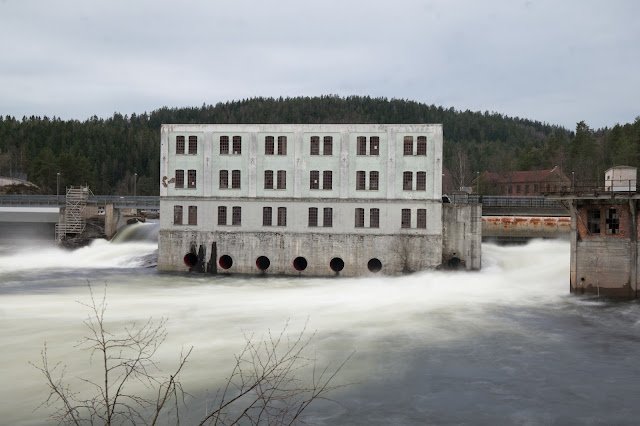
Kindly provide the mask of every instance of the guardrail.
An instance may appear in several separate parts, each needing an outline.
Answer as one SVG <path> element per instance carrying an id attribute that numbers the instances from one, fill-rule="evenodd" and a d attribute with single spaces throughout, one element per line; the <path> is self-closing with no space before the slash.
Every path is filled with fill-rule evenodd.
<path id="1" fill-rule="evenodd" d="M 103 195 L 94 195 L 89 197 L 86 205 L 99 205 L 114 204 L 114 207 L 118 208 L 159 209 L 159 196 L 125 196 Z M 61 207 L 66 205 L 66 195 L 0 195 L 0 206 L 57 206 Z"/>
<path id="2" fill-rule="evenodd" d="M 558 201 L 547 199 L 541 196 L 531 197 L 509 196 L 495 196 L 469 195 L 453 194 L 455 195 L 448 195 L 452 202 L 465 203 L 481 203 L 485 207 L 521 207 L 544 208 L 556 208 L 559 206 Z"/>

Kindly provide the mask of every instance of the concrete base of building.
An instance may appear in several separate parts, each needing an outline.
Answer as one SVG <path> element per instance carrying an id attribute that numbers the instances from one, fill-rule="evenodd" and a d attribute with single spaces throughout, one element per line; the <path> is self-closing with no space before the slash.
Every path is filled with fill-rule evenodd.
<path id="1" fill-rule="evenodd" d="M 269 232 L 219 232 L 160 230 L 159 237 L 158 270 L 163 271 L 194 271 L 224 274 L 331 276 L 353 277 L 379 274 L 394 275 L 432 269 L 440 266 L 442 262 L 442 235 L 366 235 L 311 233 L 302 234 Z"/>
<path id="2" fill-rule="evenodd" d="M 590 285 L 576 287 L 570 286 L 570 293 L 577 295 L 590 295 L 608 298 L 623 299 L 632 299 L 637 298 L 636 291 L 632 289 L 630 285 L 626 284 L 619 287 L 605 287 L 588 284 Z"/>

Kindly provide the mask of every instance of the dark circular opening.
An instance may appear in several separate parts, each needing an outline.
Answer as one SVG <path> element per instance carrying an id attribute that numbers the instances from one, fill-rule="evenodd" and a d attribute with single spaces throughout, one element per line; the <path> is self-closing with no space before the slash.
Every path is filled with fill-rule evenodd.
<path id="1" fill-rule="evenodd" d="M 335 272 L 340 272 L 344 267 L 344 261 L 340 258 L 337 257 L 330 260 L 330 268 Z"/>
<path id="2" fill-rule="evenodd" d="M 198 256 L 194 253 L 187 253 L 184 257 L 184 264 L 189 267 L 192 267 L 196 265 L 198 261 Z"/>
<path id="3" fill-rule="evenodd" d="M 382 268 L 382 264 L 380 260 L 376 258 L 374 258 L 369 261 L 367 266 L 368 266 L 369 271 L 374 272 L 374 273 L 379 272 Z"/>
<path id="4" fill-rule="evenodd" d="M 220 257 L 219 261 L 219 265 L 222 269 L 226 270 L 232 267 L 233 263 L 233 262 L 232 258 L 228 255 L 224 255 Z"/>
<path id="5" fill-rule="evenodd" d="M 256 259 L 256 265 L 259 270 L 264 271 L 268 269 L 270 265 L 270 260 L 265 256 L 261 256 Z"/>
<path id="6" fill-rule="evenodd" d="M 461 260 L 455 256 L 448 261 L 448 267 L 451 268 L 458 268 L 460 265 Z"/>
<path id="7" fill-rule="evenodd" d="M 302 271 L 306 269 L 307 267 L 307 260 L 303 257 L 296 257 L 294 260 L 293 264 L 294 268 L 298 271 Z"/>

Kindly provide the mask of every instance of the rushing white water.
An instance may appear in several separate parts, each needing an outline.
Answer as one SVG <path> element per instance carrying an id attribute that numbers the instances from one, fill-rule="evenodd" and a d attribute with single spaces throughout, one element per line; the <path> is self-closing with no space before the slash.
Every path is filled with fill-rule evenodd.
<path id="1" fill-rule="evenodd" d="M 308 320 L 308 330 L 318 330 L 314 345 L 320 364 L 343 359 L 353 350 L 358 351 L 339 377 L 341 381 L 355 383 L 335 395 L 344 405 L 320 404 L 311 414 L 317 424 L 538 424 L 631 423 L 640 413 L 636 405 L 619 408 L 632 394 L 640 375 L 633 360 L 640 347 L 640 311 L 636 303 L 614 303 L 568 295 L 569 245 L 563 241 L 535 241 L 525 246 L 483 245 L 483 268 L 481 272 L 426 272 L 400 277 L 375 276 L 352 279 L 225 277 L 191 274 L 164 274 L 142 267 L 156 249 L 156 244 L 143 242 L 108 243 L 96 240 L 91 246 L 71 252 L 54 249 L 39 249 L 0 255 L 0 338 L 4 346 L 0 356 L 0 375 L 5 383 L 0 393 L 2 423 L 42 424 L 48 411 L 31 411 L 47 396 L 43 379 L 27 361 L 37 362 L 42 345 L 46 340 L 50 357 L 69 365 L 68 376 L 92 374 L 86 353 L 73 346 L 84 334 L 82 322 L 88 311 L 76 301 L 88 302 L 87 279 L 98 292 L 107 282 L 108 318 L 113 327 L 148 318 L 168 318 L 169 338 L 158 356 L 162 366 L 173 367 L 182 347 L 195 348 L 182 380 L 187 390 L 197 396 L 216 389 L 230 369 L 234 354 L 243 346 L 243 331 L 262 335 L 269 329 L 279 332 L 288 320 L 290 333 L 298 332 Z M 201 403 L 193 401 L 191 418 L 199 417 Z"/>

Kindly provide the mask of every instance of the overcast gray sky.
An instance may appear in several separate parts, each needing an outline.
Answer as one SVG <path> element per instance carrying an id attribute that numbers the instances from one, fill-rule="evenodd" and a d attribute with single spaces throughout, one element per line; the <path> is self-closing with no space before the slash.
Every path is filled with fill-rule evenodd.
<path id="1" fill-rule="evenodd" d="M 194 106 L 258 96 L 313 96 L 325 94 L 382 96 L 412 100 L 464 110 L 488 110 L 574 128 L 577 121 L 585 120 L 593 129 L 633 121 L 640 113 L 640 0 L 502 0 L 321 0 L 184 0 L 177 3 L 163 0 L 0 0 L 0 115 L 43 115 L 84 120 L 91 116 L 110 117 L 115 111 L 125 114 L 149 112 L 160 107 Z"/>

